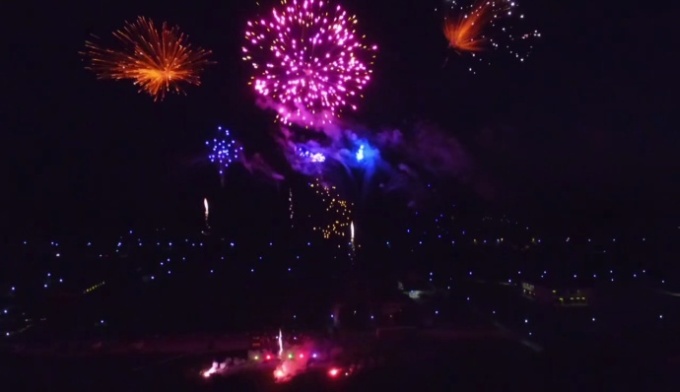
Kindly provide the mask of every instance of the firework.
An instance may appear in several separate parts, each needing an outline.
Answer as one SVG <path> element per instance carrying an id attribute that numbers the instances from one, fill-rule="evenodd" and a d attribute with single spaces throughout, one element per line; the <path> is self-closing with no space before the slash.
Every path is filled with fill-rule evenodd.
<path id="1" fill-rule="evenodd" d="M 322 163 L 326 161 L 326 157 L 323 153 L 319 152 L 312 152 L 303 148 L 299 147 L 298 150 L 298 155 L 302 158 L 309 162 L 314 163 Z"/>
<path id="2" fill-rule="evenodd" d="M 328 186 L 324 184 L 318 178 L 309 186 L 321 197 L 322 202 L 326 204 L 326 212 L 330 213 L 333 218 L 331 223 L 323 227 L 314 227 L 315 231 L 320 231 L 325 239 L 329 239 L 333 236 L 345 237 L 350 226 L 351 222 L 351 210 L 352 204 L 343 199 L 338 195 L 334 186 Z"/>
<path id="3" fill-rule="evenodd" d="M 368 69 L 378 47 L 362 44 L 363 36 L 358 36 L 354 29 L 357 22 L 356 16 L 351 16 L 338 5 L 334 6 L 322 0 L 282 0 L 281 7 L 273 9 L 270 17 L 248 22 L 245 35 L 246 45 L 242 48 L 243 59 L 252 65 L 254 73 L 250 82 L 256 92 L 271 101 L 276 108 L 278 120 L 285 124 L 297 123 L 306 127 L 314 127 L 330 122 L 345 107 L 357 110 L 356 102 L 361 96 L 361 92 L 370 79 L 372 71 Z"/>
<path id="4" fill-rule="evenodd" d="M 159 28 L 152 20 L 140 16 L 133 22 L 125 22 L 124 28 L 112 32 L 118 46 L 110 48 L 102 46 L 92 41 L 86 41 L 84 54 L 90 61 L 86 68 L 95 72 L 100 79 L 124 80 L 132 80 L 134 85 L 138 86 L 140 91 L 149 94 L 156 100 L 162 100 L 168 92 L 184 93 L 183 85 L 200 85 L 200 71 L 207 65 L 212 63 L 208 60 L 210 51 L 192 47 L 188 40 L 188 36 L 181 32 L 177 26 L 171 27 L 164 21 Z"/>
<path id="5" fill-rule="evenodd" d="M 519 23 L 516 19 L 523 20 L 525 16 L 517 11 L 518 3 L 512 0 L 477 0 L 462 6 L 463 2 L 447 0 L 451 14 L 445 18 L 443 31 L 450 48 L 460 54 L 467 53 L 481 62 L 487 61 L 482 54 L 490 50 L 503 51 L 522 62 L 528 57 L 532 48 L 531 41 L 541 36 L 537 29 L 530 32 L 519 32 Z M 473 68 L 468 69 L 474 73 Z"/>
<path id="6" fill-rule="evenodd" d="M 218 133 L 220 134 L 220 138 L 216 138 L 210 141 L 206 141 L 206 146 L 210 147 L 210 152 L 208 156 L 209 160 L 217 165 L 220 176 L 223 180 L 225 170 L 235 161 L 239 159 L 243 151 L 243 147 L 238 142 L 232 138 L 229 130 L 218 127 Z"/>

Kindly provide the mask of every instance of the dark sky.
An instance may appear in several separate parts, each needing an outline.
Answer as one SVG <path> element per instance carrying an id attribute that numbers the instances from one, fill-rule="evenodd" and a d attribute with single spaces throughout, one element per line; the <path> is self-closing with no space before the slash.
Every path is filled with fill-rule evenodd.
<path id="1" fill-rule="evenodd" d="M 678 41 L 674 26 L 679 6 L 665 3 L 573 0 L 520 2 L 528 19 L 544 34 L 530 60 L 522 65 L 501 60 L 472 77 L 455 56 L 450 66 L 441 68 L 447 52 L 433 9 L 437 1 L 410 0 L 370 1 L 351 0 L 342 3 L 359 16 L 359 28 L 381 47 L 375 67 L 375 77 L 354 120 L 376 126 L 397 126 L 405 121 L 433 121 L 461 140 L 473 159 L 475 171 L 483 178 L 495 207 L 536 219 L 570 223 L 601 219 L 637 219 L 678 218 L 680 194 L 680 166 L 677 151 L 680 144 L 676 107 L 678 61 L 675 57 Z M 135 0 L 50 2 L 27 0 L 13 3 L 3 14 L 10 22 L 3 41 L 2 155 L 4 159 L 3 225 L 7 230 L 34 228 L 59 231 L 66 227 L 165 219 L 186 210 L 205 194 L 215 194 L 218 184 L 204 158 L 203 143 L 220 123 L 233 129 L 249 150 L 271 155 L 271 115 L 254 106 L 254 94 L 247 88 L 247 66 L 240 61 L 239 51 L 244 24 L 257 10 L 252 0 L 216 1 Z M 98 81 L 84 68 L 78 53 L 91 32 L 103 37 L 139 14 L 180 25 L 195 44 L 213 50 L 217 63 L 203 73 L 203 87 L 188 89 L 188 96 L 173 96 L 157 104 L 126 82 Z M 284 193 L 274 187 L 254 186 L 260 192 Z"/>

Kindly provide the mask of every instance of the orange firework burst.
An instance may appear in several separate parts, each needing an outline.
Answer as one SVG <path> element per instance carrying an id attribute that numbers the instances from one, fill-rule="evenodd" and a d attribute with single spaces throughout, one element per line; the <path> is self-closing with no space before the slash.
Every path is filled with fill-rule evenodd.
<path id="1" fill-rule="evenodd" d="M 112 32 L 120 47 L 116 48 L 105 48 L 91 41 L 86 41 L 86 50 L 80 53 L 89 58 L 89 64 L 86 68 L 95 72 L 100 79 L 131 80 L 140 89 L 153 97 L 154 101 L 162 100 L 168 92 L 183 93 L 183 85 L 200 85 L 199 72 L 207 65 L 213 63 L 207 59 L 212 52 L 198 48 L 194 49 L 188 42 L 188 36 L 181 32 L 177 26 L 169 27 L 164 21 L 159 29 L 152 20 L 139 16 L 135 22 L 125 22 L 124 28 Z"/>
<path id="2" fill-rule="evenodd" d="M 468 53 L 474 58 L 480 61 L 489 62 L 483 59 L 483 52 L 491 51 L 504 52 L 522 62 L 528 57 L 533 47 L 531 42 L 535 38 L 540 38 L 540 33 L 536 30 L 530 31 L 523 25 L 524 15 L 517 11 L 518 7 L 517 0 L 472 0 L 475 2 L 452 0 L 446 0 L 446 4 L 450 6 L 450 10 L 446 13 L 453 16 L 445 17 L 443 31 L 450 48 L 454 49 L 458 54 Z M 474 73 L 471 66 L 469 70 Z"/>
<path id="3" fill-rule="evenodd" d="M 493 2 L 486 1 L 475 6 L 470 14 L 465 14 L 455 19 L 446 19 L 444 25 L 444 35 L 449 43 L 449 47 L 462 52 L 478 52 L 484 50 L 484 46 L 486 42 L 486 38 L 482 33 L 488 23 L 494 16 Z"/>

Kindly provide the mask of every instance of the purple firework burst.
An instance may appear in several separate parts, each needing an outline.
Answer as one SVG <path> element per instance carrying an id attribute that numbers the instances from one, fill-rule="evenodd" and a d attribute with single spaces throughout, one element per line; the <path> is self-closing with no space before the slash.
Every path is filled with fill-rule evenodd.
<path id="1" fill-rule="evenodd" d="M 262 95 L 277 111 L 279 121 L 285 124 L 295 123 L 307 127 L 316 127 L 330 122 L 345 106 L 357 110 L 356 102 L 361 96 L 361 92 L 370 79 L 372 71 L 369 67 L 378 47 L 364 45 L 361 38 L 354 30 L 357 20 L 338 5 L 334 6 L 324 0 L 282 0 L 281 8 L 274 8 L 269 17 L 248 22 L 245 34 L 246 43 L 242 49 L 243 59 L 251 64 L 254 72 L 250 83 L 258 94 Z"/>

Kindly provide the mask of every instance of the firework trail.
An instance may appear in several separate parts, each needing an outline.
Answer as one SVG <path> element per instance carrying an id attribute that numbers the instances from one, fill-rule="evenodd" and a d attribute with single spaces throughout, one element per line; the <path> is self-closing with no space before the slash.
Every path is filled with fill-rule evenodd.
<path id="1" fill-rule="evenodd" d="M 532 49 L 532 40 L 541 36 L 537 30 L 519 32 L 520 22 L 524 20 L 524 15 L 516 10 L 518 3 L 513 0 L 476 0 L 471 3 L 457 0 L 446 0 L 448 10 L 444 22 L 443 32 L 450 48 L 459 54 L 468 53 L 472 57 L 482 62 L 488 62 L 483 54 L 491 50 L 505 52 L 521 62 L 525 61 Z M 471 66 L 468 71 L 475 73 Z"/>
<path id="2" fill-rule="evenodd" d="M 229 130 L 218 127 L 219 138 L 215 138 L 204 143 L 210 148 L 208 158 L 210 161 L 218 166 L 218 171 L 223 187 L 224 185 L 224 177 L 226 169 L 233 163 L 239 160 L 243 152 L 243 147 L 234 139 L 233 139 Z"/>
<path id="3" fill-rule="evenodd" d="M 204 211 L 205 225 L 207 230 L 211 229 L 210 228 L 209 223 L 209 206 L 207 198 L 204 198 L 203 204 L 204 206 Z"/>
<path id="4" fill-rule="evenodd" d="M 212 62 L 207 59 L 212 52 L 198 48 L 193 48 L 188 41 L 188 36 L 181 32 L 178 26 L 170 27 L 164 21 L 159 28 L 152 20 L 140 16 L 133 22 L 125 22 L 124 27 L 113 32 L 117 47 L 106 47 L 92 41 L 85 41 L 85 51 L 81 52 L 89 61 L 87 69 L 94 71 L 99 79 L 132 80 L 134 85 L 138 86 L 140 91 L 151 95 L 155 101 L 163 100 L 166 94 L 171 92 L 184 94 L 184 85 L 201 85 L 199 73 Z"/>
<path id="5" fill-rule="evenodd" d="M 362 44 L 363 36 L 359 36 L 354 30 L 357 20 L 355 16 L 350 16 L 340 5 L 334 6 L 324 0 L 282 0 L 280 7 L 273 9 L 269 17 L 248 22 L 245 34 L 246 45 L 242 48 L 243 60 L 252 64 L 253 72 L 250 83 L 256 92 L 263 97 L 266 105 L 274 108 L 277 112 L 277 120 L 288 125 L 294 123 L 306 127 L 316 128 L 333 120 L 343 108 L 357 109 L 356 102 L 361 96 L 361 92 L 369 81 L 372 73 L 369 67 L 378 47 Z"/>
<path id="6" fill-rule="evenodd" d="M 293 195 L 292 186 L 289 190 L 288 203 L 289 201 L 289 216 L 291 227 L 292 230 L 294 227 L 294 212 Z"/>

